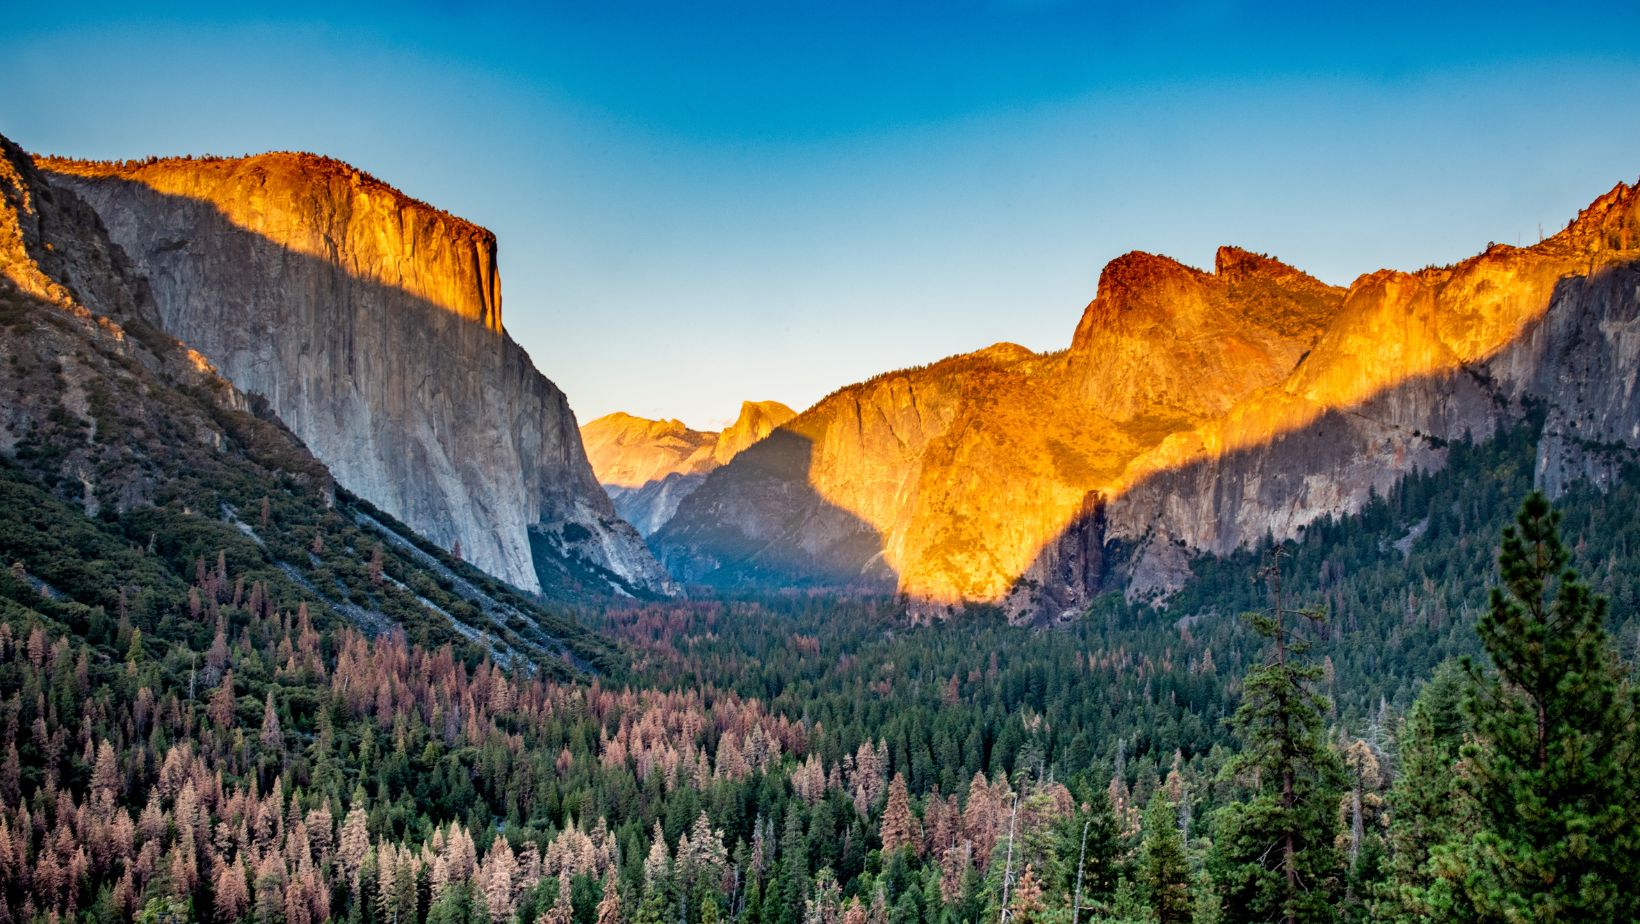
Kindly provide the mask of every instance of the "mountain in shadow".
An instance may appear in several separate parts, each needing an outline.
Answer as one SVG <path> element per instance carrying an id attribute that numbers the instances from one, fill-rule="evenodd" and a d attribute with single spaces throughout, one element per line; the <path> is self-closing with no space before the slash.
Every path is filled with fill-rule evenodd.
<path id="1" fill-rule="evenodd" d="M 886 593 L 896 588 L 896 576 L 884 559 L 881 535 L 866 521 L 831 503 L 806 483 L 806 475 L 812 463 L 813 443 L 805 434 L 782 428 L 745 450 L 730 463 L 735 473 L 719 468 L 680 503 L 678 514 L 651 539 L 667 569 L 681 582 L 725 589 L 824 587 L 839 590 Z"/>

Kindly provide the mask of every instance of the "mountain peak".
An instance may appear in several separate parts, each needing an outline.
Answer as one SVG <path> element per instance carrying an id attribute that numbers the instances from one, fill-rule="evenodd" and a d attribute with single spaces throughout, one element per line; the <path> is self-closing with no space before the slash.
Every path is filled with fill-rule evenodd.
<path id="1" fill-rule="evenodd" d="M 1164 287 L 1199 283 L 1208 275 L 1169 256 L 1134 250 L 1112 259 L 1101 271 L 1094 302 L 1104 304 L 1113 312 L 1133 307 L 1137 299 Z"/>
<path id="2" fill-rule="evenodd" d="M 1134 250 L 1111 261 L 1102 272 L 1096 297 L 1084 313 L 1073 337 L 1068 361 L 1084 395 L 1114 419 L 1127 420 L 1144 408 L 1164 408 L 1169 415 L 1191 418 L 1222 411 L 1247 391 L 1277 382 L 1314 343 L 1342 301 L 1344 293 L 1272 258 L 1234 247 L 1222 247 L 1215 256 L 1215 273 L 1207 273 L 1166 257 Z"/>
<path id="3" fill-rule="evenodd" d="M 1584 251 L 1627 250 L 1640 245 L 1640 180 L 1635 184 L 1618 183 L 1611 190 L 1595 199 L 1571 220 L 1564 231 L 1552 238 L 1551 242 L 1562 241 Z"/>
<path id="4" fill-rule="evenodd" d="M 123 160 L 87 160 L 48 155 L 34 155 L 34 161 L 41 170 L 90 178 L 140 179 L 168 173 L 212 171 L 235 172 L 244 169 L 259 170 L 270 173 L 299 173 L 311 179 L 334 179 L 343 181 L 355 189 L 389 197 L 395 204 L 445 218 L 455 232 L 494 242 L 494 235 L 488 229 L 414 197 L 367 172 L 344 161 L 325 155 L 303 151 L 272 151 L 240 156 L 203 155 L 160 156 Z"/>
<path id="5" fill-rule="evenodd" d="M 742 451 L 764 438 L 797 414 L 791 409 L 779 401 L 744 401 L 738 420 L 718 435 L 712 456 L 719 466 L 726 464 Z"/>
<path id="6" fill-rule="evenodd" d="M 1016 343 L 1005 341 L 1000 341 L 969 355 L 977 358 L 981 358 L 997 363 L 1006 364 L 1035 358 L 1037 354 L 1028 348 Z"/>
<path id="7" fill-rule="evenodd" d="M 652 420 L 620 412 L 610 413 L 580 427 L 584 447 L 594 471 L 622 517 L 646 535 L 653 534 L 671 518 L 679 503 L 699 486 L 706 476 L 796 416 L 793 410 L 779 401 L 743 401 L 737 419 L 721 432 L 692 430 L 677 420 Z"/>
<path id="8" fill-rule="evenodd" d="M 501 295 L 496 238 L 489 230 L 408 195 L 376 177 L 336 159 L 303 152 L 274 152 L 240 157 L 173 157 L 123 161 L 95 161 L 46 156 L 33 158 L 39 170 L 71 186 L 120 190 L 123 198 L 142 202 L 146 208 L 175 211 L 209 209 L 232 227 L 251 232 L 292 255 L 334 263 L 367 282 L 392 287 L 500 335 L 503 331 Z"/>
<path id="9" fill-rule="evenodd" d="M 1223 245 L 1216 250 L 1214 275 L 1222 280 L 1231 284 L 1265 281 L 1291 289 L 1342 292 L 1336 287 L 1327 285 L 1314 277 L 1276 258 L 1231 245 Z"/>
<path id="10" fill-rule="evenodd" d="M 743 401 L 737 420 L 733 426 L 739 426 L 743 423 L 763 417 L 783 417 L 788 419 L 797 413 L 781 402 L 773 400 L 751 401 Z"/>
<path id="11" fill-rule="evenodd" d="M 737 419 L 722 431 L 693 430 L 678 419 L 650 419 L 618 411 L 583 424 L 579 431 L 598 480 L 608 488 L 638 488 L 673 474 L 701 475 L 721 465 L 792 418 L 797 413 L 779 401 L 743 401 Z"/>
<path id="12" fill-rule="evenodd" d="M 692 430 L 677 419 L 654 420 L 616 411 L 582 425 L 580 431 L 585 449 L 597 480 L 607 487 L 636 488 L 674 472 L 696 473 L 709 461 L 708 455 L 717 438 L 717 433 Z"/>

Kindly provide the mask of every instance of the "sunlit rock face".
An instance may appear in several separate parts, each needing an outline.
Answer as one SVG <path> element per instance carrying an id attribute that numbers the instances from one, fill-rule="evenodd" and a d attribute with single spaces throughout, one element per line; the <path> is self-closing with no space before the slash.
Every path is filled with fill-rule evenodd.
<path id="1" fill-rule="evenodd" d="M 1210 274 L 1149 253 L 1131 253 L 1109 264 L 1066 352 L 1041 356 L 1008 344 L 844 388 L 794 419 L 769 439 L 706 478 L 651 541 L 670 568 L 684 580 L 731 584 L 781 579 L 894 587 L 918 615 L 937 616 L 965 603 L 996 603 L 1014 619 L 1044 618 L 1075 610 L 1101 590 L 1120 589 L 1135 597 L 1164 596 L 1189 576 L 1191 558 L 1294 535 L 1321 516 L 1351 512 L 1413 470 L 1444 465 L 1447 442 L 1469 436 L 1482 440 L 1539 406 L 1548 414 L 1537 479 L 1552 492 L 1576 478 L 1608 479 L 1640 442 L 1635 380 L 1640 364 L 1640 238 L 1635 189 L 1619 185 L 1554 237 L 1528 249 L 1497 246 L 1456 266 L 1365 275 L 1346 289 L 1331 287 L 1275 260 L 1232 248 L 1221 249 Z"/>
<path id="2" fill-rule="evenodd" d="M 793 410 L 777 401 L 744 402 L 737 420 L 721 432 L 692 430 L 677 420 L 650 420 L 619 412 L 594 420 L 580 427 L 583 443 L 596 476 L 614 502 L 617 512 L 646 536 L 653 534 L 671 518 L 679 504 L 702 483 L 706 474 L 726 463 L 796 415 Z"/>
<path id="3" fill-rule="evenodd" d="M 263 394 L 283 421 L 330 467 L 338 482 L 447 548 L 459 545 L 465 559 L 520 587 L 536 591 L 568 569 L 621 593 L 666 591 L 668 581 L 634 530 L 619 519 L 593 477 L 566 399 L 504 331 L 495 238 L 486 230 L 420 203 L 344 164 L 310 155 L 271 154 L 239 159 L 172 159 L 113 165 L 42 159 L 40 165 L 55 185 L 74 192 L 96 209 L 111 236 L 148 279 L 166 331 L 197 348 L 242 390 Z"/>
<path id="4" fill-rule="evenodd" d="M 995 597 L 1027 567 L 1041 544 L 1037 525 L 1062 507 L 1081 505 L 1086 492 L 1076 482 L 1091 478 L 1100 462 L 1069 447 L 1098 444 L 1099 432 L 1063 383 L 1063 356 L 1042 356 L 1013 344 L 999 344 L 979 353 L 953 358 L 922 369 L 891 373 L 831 395 L 707 478 L 651 540 L 667 565 L 683 580 L 733 585 L 771 580 L 841 582 L 873 589 L 916 588 L 919 596 L 969 600 Z"/>
<path id="5" fill-rule="evenodd" d="M 1265 536 L 1291 537 L 1320 516 L 1357 511 L 1373 491 L 1382 494 L 1408 472 L 1444 465 L 1446 443 L 1469 436 L 1481 440 L 1540 405 L 1547 415 L 1537 474 L 1538 485 L 1556 494 L 1570 481 L 1587 477 L 1604 484 L 1640 443 L 1640 410 L 1635 405 L 1634 380 L 1640 359 L 1634 315 L 1640 308 L 1636 190 L 1622 185 L 1590 206 L 1561 233 L 1531 248 L 1494 247 L 1453 266 L 1406 273 L 1379 270 L 1352 283 L 1337 314 L 1308 355 L 1277 385 L 1256 390 L 1223 415 L 1170 437 L 1128 465 L 1110 508 L 1107 538 L 1124 538 L 1140 547 L 1129 594 L 1163 593 L 1177 585 L 1178 571 L 1152 566 L 1170 542 L 1221 555 Z"/>

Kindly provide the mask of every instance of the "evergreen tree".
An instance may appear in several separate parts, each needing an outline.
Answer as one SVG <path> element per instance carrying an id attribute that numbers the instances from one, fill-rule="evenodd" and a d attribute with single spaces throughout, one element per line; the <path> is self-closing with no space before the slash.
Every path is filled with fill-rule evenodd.
<path id="1" fill-rule="evenodd" d="M 1107 789 L 1095 786 L 1089 799 L 1087 813 L 1072 818 L 1082 824 L 1066 826 L 1060 849 L 1061 855 L 1079 857 L 1079 864 L 1071 873 L 1067 884 L 1072 898 L 1073 921 L 1080 920 L 1079 912 L 1103 910 L 1114 892 L 1121 874 L 1123 849 L 1117 823 Z"/>
<path id="2" fill-rule="evenodd" d="M 1191 920 L 1194 902 L 1190 893 L 1190 871 L 1178 825 L 1177 809 L 1167 800 L 1165 791 L 1158 788 L 1144 814 L 1144 838 L 1141 846 L 1137 873 L 1149 906 L 1159 924 L 1182 924 Z"/>
<path id="3" fill-rule="evenodd" d="M 1475 628 L 1492 662 L 1492 671 L 1469 664 L 1472 687 L 1465 706 L 1477 740 L 1462 749 L 1468 770 L 1465 782 L 1475 801 L 1479 829 L 1455 856 L 1477 920 L 1550 922 L 1640 920 L 1640 893 L 1633 887 L 1640 873 L 1640 830 L 1633 804 L 1636 751 L 1632 699 L 1605 628 L 1607 605 L 1567 565 L 1570 555 L 1559 536 L 1560 514 L 1536 491 L 1522 505 L 1514 527 L 1504 530 L 1499 566 L 1503 587 L 1493 589 L 1489 610 L 1480 617 Z"/>
<path id="4" fill-rule="evenodd" d="M 778 924 L 797 924 L 800 920 L 809 888 L 808 851 L 800 804 L 792 801 L 788 806 L 782 835 L 780 841 L 780 855 L 776 876 L 765 899 L 765 919 Z M 777 904 L 771 915 L 769 905 L 771 901 Z"/>
<path id="5" fill-rule="evenodd" d="M 621 924 L 622 920 L 621 904 L 618 885 L 612 870 L 603 881 L 600 900 L 596 908 L 596 924 Z"/>
<path id="6" fill-rule="evenodd" d="M 1216 814 L 1213 865 L 1228 920 L 1258 922 L 1279 919 L 1289 923 L 1332 920 L 1342 869 L 1336 843 L 1338 800 L 1342 790 L 1339 762 L 1323 739 L 1322 719 L 1329 707 L 1326 698 L 1313 689 L 1322 676 L 1322 667 L 1304 658 L 1310 645 L 1293 632 L 1283 598 L 1280 567 L 1283 554 L 1278 548 L 1261 575 L 1269 582 L 1273 601 L 1271 610 L 1246 614 L 1254 630 L 1270 642 L 1267 660 L 1247 673 L 1243 686 L 1243 700 L 1232 720 L 1244 747 L 1224 768 L 1231 778 L 1249 780 L 1253 791 L 1248 799 L 1228 804 Z M 1295 615 L 1318 624 L 1323 618 L 1319 611 L 1301 611 Z"/>
<path id="7" fill-rule="evenodd" d="M 1375 920 L 1410 923 L 1462 917 L 1463 897 L 1450 878 L 1440 875 L 1433 856 L 1442 845 L 1448 853 L 1473 833 L 1473 813 L 1454 769 L 1466 726 L 1461 711 L 1464 679 L 1453 661 L 1439 668 L 1408 713 L 1399 732 L 1398 772 L 1387 799 L 1390 820 L 1385 879 L 1373 908 Z"/>

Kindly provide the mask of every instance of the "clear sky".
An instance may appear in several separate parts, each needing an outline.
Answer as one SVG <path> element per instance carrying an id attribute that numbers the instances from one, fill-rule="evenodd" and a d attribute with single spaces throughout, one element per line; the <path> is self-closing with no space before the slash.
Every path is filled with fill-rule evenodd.
<path id="1" fill-rule="evenodd" d="M 1531 242 L 1616 182 L 1640 177 L 1640 4 L 1351 5 L 1200 2 L 1092 5 L 1033 0 L 707 4 L 617 0 L 529 7 L 452 1 L 384 6 L 290 3 L 261 8 L 220 4 L 30 4 L 8 11 L 0 45 L 8 82 L 0 98 L 0 130 L 31 150 L 92 158 L 306 149 L 339 157 L 499 235 L 506 324 L 585 420 L 618 409 L 713 427 L 732 417 L 742 399 L 779 399 L 800 409 L 847 382 L 1008 339 L 1043 351 L 1064 348 L 1106 260 L 1136 248 L 1208 267 L 1220 242 L 1271 253 L 1337 284 L 1374 269 L 1451 262 L 1496 241 Z"/>

